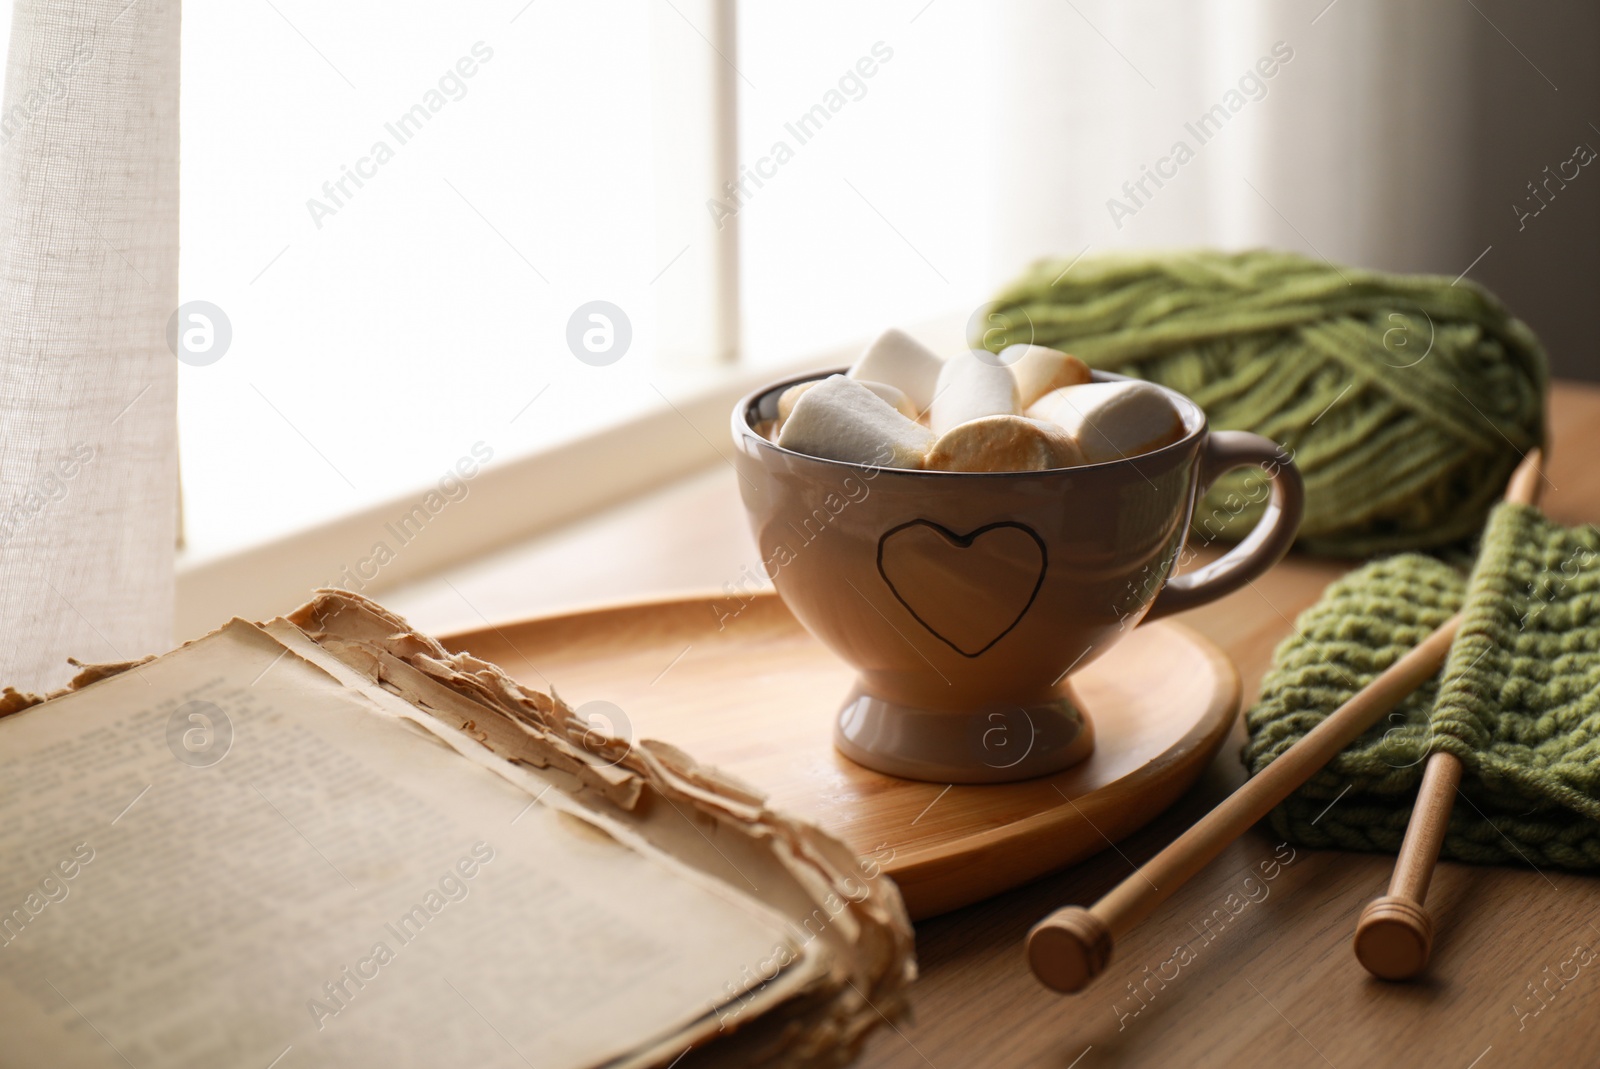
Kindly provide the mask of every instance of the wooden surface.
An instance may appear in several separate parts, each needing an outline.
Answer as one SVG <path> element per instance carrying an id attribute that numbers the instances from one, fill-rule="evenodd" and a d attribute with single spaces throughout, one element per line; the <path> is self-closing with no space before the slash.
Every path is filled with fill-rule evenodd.
<path id="1" fill-rule="evenodd" d="M 1239 676 L 1222 651 L 1182 625 L 1159 623 L 1136 629 L 1073 678 L 1074 693 L 1093 724 L 1095 751 L 1088 759 L 1059 774 L 1012 784 L 973 786 L 915 782 L 872 772 L 840 756 L 832 745 L 833 715 L 851 687 L 853 673 L 804 629 L 775 595 L 764 593 L 742 603 L 718 597 L 659 600 L 497 625 L 441 638 L 451 650 L 465 650 L 492 661 L 532 687 L 554 686 L 571 705 L 609 701 L 627 722 L 604 727 L 628 739 L 661 738 L 757 787 L 779 808 L 808 817 L 839 836 L 895 879 L 914 918 L 927 917 L 980 900 L 1100 851 L 1153 819 L 1192 785 L 1220 748 L 1239 710 Z M 996 739 L 996 761 L 1021 755 L 1026 739 Z"/>
<path id="2" fill-rule="evenodd" d="M 1264 883 L 1260 866 L 1274 863 L 1275 838 L 1262 826 L 1247 834 L 1126 938 L 1104 981 L 1078 997 L 1050 994 L 1028 974 L 1021 945 L 1029 926 L 1061 904 L 1093 902 L 1245 779 L 1237 757 L 1244 736 L 1238 725 L 1197 786 L 1146 829 L 1069 870 L 918 925 L 919 980 L 913 994 L 915 1020 L 876 1032 L 858 1064 L 871 1069 L 1006 1069 L 1021 1066 L 1080 1069 L 1108 1066 L 1439 1066 L 1448 1069 L 1595 1065 L 1600 1001 L 1600 959 L 1582 968 L 1571 962 L 1577 942 L 1600 951 L 1600 880 L 1568 874 L 1440 863 L 1428 900 L 1440 926 L 1428 977 L 1402 986 L 1374 980 L 1355 961 L 1349 944 L 1359 910 L 1386 887 L 1393 857 L 1300 849 Z M 738 583 L 755 558 L 738 504 L 736 478 L 708 450 L 709 472 L 567 533 L 382 598 L 421 626 L 437 630 L 529 615 L 577 602 Z M 1294 556 L 1251 587 L 1177 618 L 1227 649 L 1242 673 L 1247 702 L 1290 622 L 1348 563 Z M 1553 393 L 1546 512 L 1567 524 L 1600 520 L 1600 388 L 1560 383 Z M 1164 980 L 1152 978 L 1181 941 L 1196 946 L 1195 958 Z M 1141 1000 L 1127 987 L 1148 983 Z"/>

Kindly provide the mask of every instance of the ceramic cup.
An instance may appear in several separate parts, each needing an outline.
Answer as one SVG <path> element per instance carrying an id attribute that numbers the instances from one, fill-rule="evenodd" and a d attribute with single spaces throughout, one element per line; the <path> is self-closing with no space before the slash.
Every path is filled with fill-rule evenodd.
<path id="1" fill-rule="evenodd" d="M 1240 588 L 1279 561 L 1294 539 L 1302 512 L 1302 479 L 1282 449 L 1265 437 L 1237 431 L 1210 432 L 1199 405 L 1168 389 L 1184 421 L 1184 438 L 1156 451 L 1106 463 L 1037 472 L 975 473 L 891 469 L 820 459 L 780 447 L 757 433 L 757 425 L 775 418 L 778 396 L 795 383 L 843 372 L 837 368 L 774 383 L 740 400 L 732 419 L 739 484 L 766 571 L 793 615 L 859 673 L 836 721 L 835 746 L 851 760 L 891 775 L 948 783 L 1003 782 L 1053 773 L 1089 756 L 1093 734 L 1072 695 L 1070 677 L 1141 622 L 1200 605 Z M 1271 497 L 1256 528 L 1220 560 L 1173 578 L 1199 497 L 1224 471 L 1259 465 Z M 1122 378 L 1096 371 L 1097 382 Z"/>

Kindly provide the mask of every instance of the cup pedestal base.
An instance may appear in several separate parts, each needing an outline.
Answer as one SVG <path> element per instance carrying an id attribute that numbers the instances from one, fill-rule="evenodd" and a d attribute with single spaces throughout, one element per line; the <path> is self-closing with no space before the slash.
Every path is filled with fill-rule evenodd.
<path id="1" fill-rule="evenodd" d="M 1034 704 L 1001 706 L 973 711 L 931 710 L 889 702 L 856 688 L 845 701 L 835 722 L 834 744 L 843 755 L 862 766 L 896 777 L 949 784 L 1005 783 L 1057 773 L 1088 758 L 1094 749 L 1092 725 L 1063 683 L 1052 698 Z"/>

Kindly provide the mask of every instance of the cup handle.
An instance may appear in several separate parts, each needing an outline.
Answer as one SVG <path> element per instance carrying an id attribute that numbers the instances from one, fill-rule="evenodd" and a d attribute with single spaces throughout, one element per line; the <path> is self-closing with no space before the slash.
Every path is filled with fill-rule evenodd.
<path id="1" fill-rule="evenodd" d="M 1303 513 L 1304 489 L 1300 473 L 1281 447 L 1263 436 L 1241 431 L 1212 431 L 1201 450 L 1197 501 L 1223 473 L 1236 468 L 1257 464 L 1268 474 L 1271 485 L 1270 500 L 1262 516 L 1249 535 L 1217 560 L 1192 572 L 1168 579 L 1143 620 L 1147 621 L 1199 606 L 1239 589 L 1280 561 L 1289 549 L 1297 533 Z"/>

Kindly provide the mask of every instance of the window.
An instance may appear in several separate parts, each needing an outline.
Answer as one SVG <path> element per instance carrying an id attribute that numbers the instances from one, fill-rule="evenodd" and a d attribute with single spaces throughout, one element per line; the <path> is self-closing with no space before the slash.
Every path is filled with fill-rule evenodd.
<path id="1" fill-rule="evenodd" d="M 926 18 L 836 2 L 784 6 L 713 0 L 476 4 L 190 0 L 184 22 L 181 297 L 215 306 L 227 325 L 185 318 L 183 328 L 231 334 L 220 357 L 180 368 L 180 423 L 187 543 L 196 558 L 256 545 L 411 492 L 475 453 L 515 459 L 664 406 L 723 376 L 796 361 L 896 324 L 972 309 L 993 280 L 983 250 L 986 156 L 976 135 L 987 102 L 972 47 L 982 13 L 955 4 Z M 628 347 L 614 364 L 572 350 L 577 346 Z M 737 356 L 743 368 L 718 368 L 720 356 Z"/>
<path id="2" fill-rule="evenodd" d="M 740 91 L 739 157 L 750 194 L 739 215 L 745 352 L 755 361 L 789 361 L 824 348 L 869 337 L 886 327 L 974 309 L 998 279 L 986 253 L 993 197 L 987 185 L 997 153 L 984 131 L 992 94 L 985 43 L 991 19 L 979 5 L 863 4 L 829 0 L 805 5 L 747 3 L 740 6 Z"/>
<path id="3" fill-rule="evenodd" d="M 182 295 L 221 307 L 232 325 L 232 344 L 221 360 L 180 369 L 181 448 L 189 546 L 203 554 L 271 538 L 430 483 L 481 442 L 499 459 L 534 450 L 663 401 L 645 381 L 656 367 L 650 280 L 661 267 L 656 254 L 649 94 L 651 33 L 639 2 L 505 5 L 372 2 L 332 5 L 286 0 L 248 4 L 190 0 L 184 20 Z M 628 358 L 604 369 L 583 364 L 566 350 L 566 321 L 577 306 L 600 297 L 626 309 L 631 328 Z"/>

